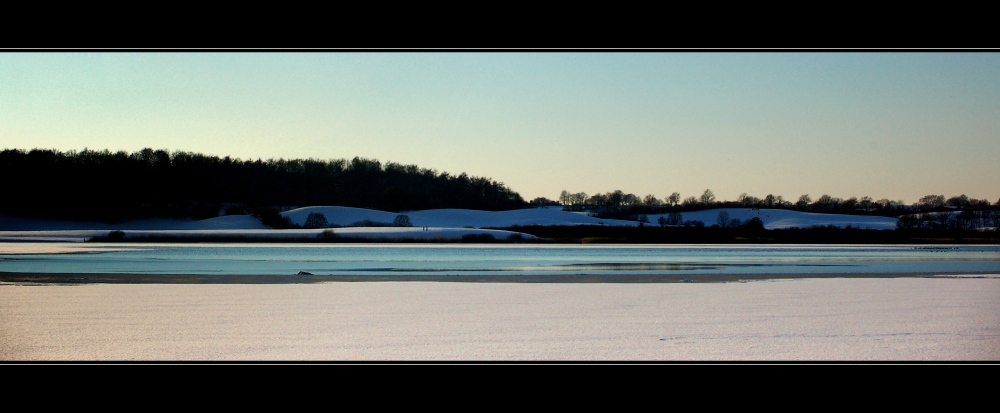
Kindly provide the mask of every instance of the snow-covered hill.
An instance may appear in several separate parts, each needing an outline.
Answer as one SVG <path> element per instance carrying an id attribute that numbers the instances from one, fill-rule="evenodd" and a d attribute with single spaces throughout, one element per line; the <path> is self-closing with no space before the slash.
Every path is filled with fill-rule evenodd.
<path id="1" fill-rule="evenodd" d="M 845 227 L 849 226 L 853 228 L 887 230 L 896 228 L 897 219 L 892 217 L 813 213 L 779 209 L 761 209 L 757 210 L 746 208 L 721 208 L 707 210 L 682 213 L 682 221 L 702 221 L 707 227 L 718 223 L 719 213 L 725 211 L 730 219 L 739 219 L 742 223 L 755 217 L 761 219 L 766 229 L 807 228 L 820 225 L 825 226 Z M 667 214 L 648 215 L 650 223 L 655 225 L 661 215 L 666 218 Z"/>
<path id="2" fill-rule="evenodd" d="M 323 214 L 335 235 L 349 237 L 386 238 L 422 238 L 459 239 L 465 235 L 488 234 L 498 239 L 510 237 L 514 232 L 488 229 L 518 226 L 579 225 L 638 226 L 638 221 L 617 220 L 596 218 L 585 213 L 564 211 L 559 207 L 533 208 L 498 212 L 458 209 L 440 209 L 397 213 L 367 209 L 335 206 L 314 206 L 294 209 L 281 213 L 293 223 L 303 225 L 310 212 Z M 232 215 L 197 221 L 160 219 L 138 220 L 116 225 L 90 222 L 43 220 L 0 216 L 0 241 L 10 242 L 27 241 L 83 241 L 94 236 L 107 235 L 109 231 L 122 230 L 128 236 L 161 235 L 192 236 L 231 235 L 259 238 L 318 236 L 324 229 L 300 229 L 280 230 L 270 229 L 255 218 L 247 215 Z M 873 229 L 895 229 L 896 218 L 882 217 L 808 213 L 776 209 L 721 208 L 701 211 L 681 213 L 682 221 L 701 221 L 707 226 L 715 225 L 721 212 L 725 211 L 731 219 L 748 220 L 754 217 L 761 219 L 767 229 L 816 226 L 816 225 Z M 400 215 L 407 215 L 413 227 L 356 227 L 355 224 L 366 220 L 386 224 L 393 222 Z M 667 214 L 648 215 L 649 225 L 658 225 L 658 218 Z M 531 239 L 532 235 L 520 234 L 524 238 Z"/>
<path id="3" fill-rule="evenodd" d="M 398 215 L 406 215 L 414 226 L 420 227 L 481 228 L 495 228 L 532 225 L 612 225 L 635 226 L 638 222 L 630 221 L 594 218 L 585 214 L 563 211 L 561 207 L 534 208 L 506 211 L 485 211 L 461 209 L 441 209 L 395 213 L 375 210 L 332 206 L 318 206 L 294 209 L 281 214 L 296 224 L 303 225 L 309 213 L 319 213 L 324 215 L 329 225 L 347 226 L 365 220 L 383 223 L 392 223 Z"/>

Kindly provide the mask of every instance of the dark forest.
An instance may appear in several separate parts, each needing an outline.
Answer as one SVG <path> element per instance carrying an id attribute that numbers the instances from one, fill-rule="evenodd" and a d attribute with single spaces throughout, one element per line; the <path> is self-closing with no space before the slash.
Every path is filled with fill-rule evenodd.
<path id="1" fill-rule="evenodd" d="M 156 217 L 204 219 L 226 214 L 253 214 L 271 226 L 281 226 L 276 220 L 280 209 L 297 206 L 332 205 L 375 209 L 394 212 L 443 208 L 459 208 L 494 211 L 520 208 L 528 205 L 519 194 L 488 178 L 455 175 L 415 166 L 361 158 L 328 160 L 306 159 L 245 160 L 179 151 L 145 149 L 133 153 L 88 150 L 74 151 L 5 149 L 0 154 L 0 176 L 4 177 L 0 200 L 0 213 L 57 219 L 90 220 L 114 223 L 132 219 Z"/>

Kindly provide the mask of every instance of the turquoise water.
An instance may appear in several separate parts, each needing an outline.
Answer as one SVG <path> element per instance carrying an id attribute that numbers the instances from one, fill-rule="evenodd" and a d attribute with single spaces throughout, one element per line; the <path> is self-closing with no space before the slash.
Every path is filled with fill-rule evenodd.
<path id="1" fill-rule="evenodd" d="M 6 243 L 5 253 L 0 253 L 0 272 L 71 273 L 199 274 L 294 274 L 302 270 L 318 275 L 377 275 L 394 274 L 459 275 L 492 274 L 497 275 L 658 274 L 861 273 L 957 273 L 1000 272 L 1000 245 L 953 246 L 915 245 L 798 245 L 792 246 L 758 245 L 559 245 L 363 244 L 85 244 L 96 251 L 74 253 L 81 244 L 72 244 L 56 253 L 30 253 L 17 251 L 17 245 Z"/>

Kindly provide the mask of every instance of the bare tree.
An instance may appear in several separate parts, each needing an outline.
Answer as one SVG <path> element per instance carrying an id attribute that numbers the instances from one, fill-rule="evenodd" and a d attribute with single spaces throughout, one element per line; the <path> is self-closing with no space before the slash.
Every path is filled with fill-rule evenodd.
<path id="1" fill-rule="evenodd" d="M 606 207 L 608 203 L 608 199 L 607 195 L 601 194 L 595 194 L 588 199 L 588 203 L 593 206 L 598 208 L 602 208 Z"/>
<path id="2" fill-rule="evenodd" d="M 805 208 L 809 206 L 812 202 L 811 198 L 808 194 L 804 194 L 799 197 L 799 198 L 795 205 L 800 208 Z"/>
<path id="3" fill-rule="evenodd" d="M 750 207 L 757 206 L 763 202 L 760 199 L 754 196 L 748 195 L 747 193 L 743 193 L 738 197 L 737 201 L 741 206 Z"/>
<path id="4" fill-rule="evenodd" d="M 843 201 L 841 205 L 845 210 L 849 211 L 853 211 L 857 206 L 859 202 L 857 198 L 855 197 L 851 197 L 846 200 Z"/>
<path id="5" fill-rule="evenodd" d="M 653 207 L 661 205 L 661 201 L 652 194 L 648 194 L 650 195 L 645 196 L 643 200 L 643 205 L 647 206 L 648 207 Z"/>
<path id="6" fill-rule="evenodd" d="M 624 206 L 629 206 L 629 207 L 641 205 L 642 201 L 639 197 L 631 193 L 629 193 L 622 196 L 621 204 Z"/>
<path id="7" fill-rule="evenodd" d="M 683 217 L 681 213 L 677 212 L 670 212 L 672 213 L 668 214 L 667 220 L 667 224 L 670 225 L 681 225 L 683 222 Z"/>
<path id="8" fill-rule="evenodd" d="M 743 206 L 747 206 L 747 201 L 750 196 L 745 192 L 740 194 L 737 198 L 736 202 Z"/>
<path id="9" fill-rule="evenodd" d="M 859 203 L 860 207 L 865 211 L 870 211 L 873 205 L 873 201 L 871 197 L 867 196 L 863 196 L 860 200 Z"/>
<path id="10" fill-rule="evenodd" d="M 945 205 L 945 199 L 943 195 L 926 195 L 913 205 L 914 208 L 923 210 L 937 208 L 941 207 Z"/>
<path id="11" fill-rule="evenodd" d="M 710 189 L 706 189 L 701 196 L 699 200 L 701 204 L 708 206 L 714 204 L 716 199 L 714 193 Z"/>
<path id="12" fill-rule="evenodd" d="M 672 206 L 675 206 L 679 204 L 681 200 L 680 194 L 677 192 L 673 192 L 667 199 L 668 203 Z"/>
<path id="13" fill-rule="evenodd" d="M 727 211 L 720 211 L 718 214 L 717 219 L 717 223 L 719 227 L 724 228 L 727 226 L 730 220 L 729 215 Z"/>
<path id="14" fill-rule="evenodd" d="M 622 205 L 623 199 L 625 195 L 623 191 L 619 190 L 615 190 L 607 194 L 607 205 L 613 209 L 617 209 L 618 207 Z"/>
<path id="15" fill-rule="evenodd" d="M 832 212 L 835 208 L 843 202 L 840 198 L 836 198 L 826 194 L 824 194 L 811 205 L 812 210 L 827 212 Z"/>
<path id="16" fill-rule="evenodd" d="M 775 198 L 773 194 L 769 194 L 765 197 L 763 202 L 765 206 L 769 208 L 774 206 L 775 202 Z"/>
<path id="17" fill-rule="evenodd" d="M 964 194 L 948 198 L 944 205 L 953 206 L 961 209 L 968 208 L 972 203 L 969 197 Z"/>

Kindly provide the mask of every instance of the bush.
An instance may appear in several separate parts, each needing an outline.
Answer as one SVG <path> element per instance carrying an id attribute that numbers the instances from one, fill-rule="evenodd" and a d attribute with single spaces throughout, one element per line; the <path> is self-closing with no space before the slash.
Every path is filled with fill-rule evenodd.
<path id="1" fill-rule="evenodd" d="M 392 225 L 388 223 L 374 221 L 369 219 L 365 219 L 360 221 L 356 221 L 348 226 L 355 227 L 387 227 Z"/>
<path id="2" fill-rule="evenodd" d="M 275 229 L 287 229 L 292 228 L 295 226 L 288 217 L 282 216 L 277 209 L 269 207 L 263 207 L 255 210 L 252 215 L 260 220 L 263 224 Z"/>
<path id="3" fill-rule="evenodd" d="M 411 227 L 413 226 L 410 219 L 407 215 L 401 215 L 396 216 L 392 224 L 393 226 L 400 227 Z"/>
<path id="4" fill-rule="evenodd" d="M 469 234 L 463 235 L 461 239 L 463 243 L 484 243 L 495 242 L 496 238 L 491 234 L 479 233 L 481 234 Z"/>
<path id="5" fill-rule="evenodd" d="M 763 221 L 757 217 L 753 217 L 748 220 L 742 224 L 743 228 L 754 230 L 764 230 L 765 228 Z"/>
<path id="6" fill-rule="evenodd" d="M 662 227 L 669 226 L 675 226 L 683 224 L 682 214 L 678 212 L 671 212 L 667 217 L 661 216 L 657 220 L 658 224 Z"/>

